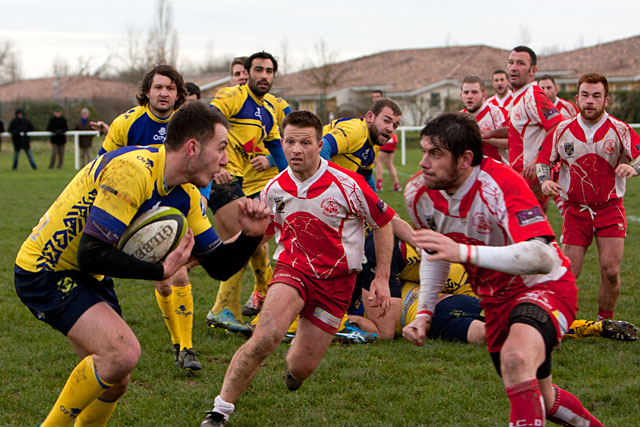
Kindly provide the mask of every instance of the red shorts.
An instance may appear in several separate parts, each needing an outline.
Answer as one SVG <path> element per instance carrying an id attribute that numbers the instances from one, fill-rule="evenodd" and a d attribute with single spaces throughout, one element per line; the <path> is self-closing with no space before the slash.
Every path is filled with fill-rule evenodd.
<path id="1" fill-rule="evenodd" d="M 277 262 L 270 285 L 277 283 L 282 283 L 297 288 L 306 305 L 299 315 L 329 334 L 335 334 L 350 303 L 356 279 L 356 274 L 330 279 L 319 279 L 311 277 L 287 265 Z"/>
<path id="2" fill-rule="evenodd" d="M 487 298 L 480 301 L 485 313 L 487 348 L 491 352 L 499 352 L 508 335 L 510 315 L 515 306 L 522 303 L 532 303 L 539 306 L 548 313 L 555 327 L 558 341 L 562 338 L 575 318 L 577 307 L 577 294 L 578 290 L 573 279 L 573 275 L 570 273 L 559 280 L 536 285 L 525 289 L 507 299 Z"/>
<path id="3" fill-rule="evenodd" d="M 626 238 L 627 223 L 625 211 L 622 198 L 618 198 L 601 205 L 589 207 L 569 202 L 564 202 L 562 236 L 560 241 L 564 244 L 586 247 L 590 245 L 594 235 L 600 237 L 609 237 Z"/>
<path id="4" fill-rule="evenodd" d="M 393 153 L 396 151 L 398 140 L 397 136 L 393 133 L 393 137 L 384 145 L 380 147 L 380 151 L 381 151 L 389 153 Z"/>

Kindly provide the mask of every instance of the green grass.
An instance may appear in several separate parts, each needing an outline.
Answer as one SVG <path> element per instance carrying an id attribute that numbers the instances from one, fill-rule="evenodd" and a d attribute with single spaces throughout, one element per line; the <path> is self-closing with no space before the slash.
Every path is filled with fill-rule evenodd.
<path id="1" fill-rule="evenodd" d="M 236 412 L 231 420 L 231 426 L 286 425 L 306 426 L 329 425 L 352 426 L 372 425 L 491 426 L 508 424 L 509 403 L 484 347 L 432 341 L 420 349 L 403 340 L 366 345 L 332 345 L 316 373 L 295 393 L 288 392 L 282 381 L 287 345 L 283 344 L 266 361 L 251 386 L 238 402 Z M 3 205 L 0 220 L 0 309 L 4 326 L 0 338 L 0 360 L 2 384 L 0 388 L 0 425 L 32 426 L 43 420 L 78 359 L 65 338 L 45 324 L 37 321 L 20 302 L 14 291 L 12 270 L 16 252 L 40 217 L 74 174 L 70 144 L 65 167 L 60 170 L 46 170 L 49 148 L 47 143 L 34 143 L 34 150 L 40 170 L 32 171 L 22 154 L 18 171 L 11 171 L 11 146 L 5 140 L 0 155 L 0 199 Z M 117 280 L 117 290 L 126 320 L 139 338 L 143 351 L 139 364 L 132 374 L 130 387 L 118 406 L 110 426 L 149 426 L 198 425 L 218 393 L 228 363 L 235 351 L 244 341 L 243 337 L 204 327 L 204 318 L 214 299 L 219 283 L 208 278 L 200 268 L 192 272 L 195 302 L 194 342 L 204 368 L 198 374 L 186 374 L 173 366 L 168 334 L 157 307 L 151 282 Z M 630 426 L 640 424 L 640 355 L 638 343 L 625 343 L 593 338 L 566 342 L 553 354 L 555 383 L 577 395 L 592 412 L 609 426 Z M 639 224 L 631 219 L 622 272 L 623 287 L 615 316 L 640 324 L 640 308 L 636 301 L 640 291 L 636 258 L 640 244 L 638 237 Z M 595 318 L 599 274 L 596 251 L 592 248 L 588 254 L 580 281 L 580 317 Z M 625 203 L 629 217 L 640 218 L 640 178 L 629 181 Z M 403 185 L 418 167 L 419 151 L 414 147 L 408 154 L 408 166 L 399 166 L 399 151 L 396 160 Z M 385 191 L 380 196 L 407 218 L 401 193 Z M 549 216 L 556 232 L 561 227 L 557 211 L 551 206 Z M 385 188 L 391 188 L 391 182 L 385 174 Z"/>

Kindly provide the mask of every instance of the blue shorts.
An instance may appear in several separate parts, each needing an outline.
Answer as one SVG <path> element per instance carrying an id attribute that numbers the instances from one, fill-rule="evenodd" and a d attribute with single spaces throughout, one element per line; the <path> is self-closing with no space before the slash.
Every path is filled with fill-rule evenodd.
<path id="1" fill-rule="evenodd" d="M 77 320 L 83 314 L 91 307 L 100 302 L 106 302 L 121 317 L 121 309 L 114 288 L 113 279 L 106 277 L 100 281 L 88 273 L 76 270 L 28 272 L 15 264 L 14 269 L 14 283 L 16 291 L 19 297 L 37 319 L 45 322 L 66 336 Z"/>
<path id="2" fill-rule="evenodd" d="M 477 298 L 465 295 L 452 295 L 442 300 L 436 305 L 430 329 L 427 335 L 429 339 L 438 338 L 449 341 L 455 341 L 467 343 L 467 335 L 470 325 L 473 320 L 479 320 L 484 322 L 484 317 L 482 313 L 482 308 Z"/>
<path id="3" fill-rule="evenodd" d="M 208 199 L 208 205 L 214 214 L 221 208 L 226 205 L 237 199 L 245 196 L 245 195 L 242 189 L 242 177 L 234 177 L 230 183 L 226 184 L 217 184 L 212 182 L 210 195 Z"/>

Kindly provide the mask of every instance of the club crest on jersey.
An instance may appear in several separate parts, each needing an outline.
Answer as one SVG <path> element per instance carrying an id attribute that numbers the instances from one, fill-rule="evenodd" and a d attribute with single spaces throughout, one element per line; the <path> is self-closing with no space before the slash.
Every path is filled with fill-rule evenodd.
<path id="1" fill-rule="evenodd" d="M 486 214 L 482 212 L 478 212 L 473 215 L 471 223 L 476 229 L 479 234 L 489 235 L 491 232 L 491 225 Z"/>
<path id="2" fill-rule="evenodd" d="M 563 146 L 563 148 L 567 157 L 573 157 L 574 151 L 574 146 L 572 142 L 565 142 Z"/>
<path id="3" fill-rule="evenodd" d="M 532 224 L 539 222 L 546 220 L 545 219 L 544 215 L 540 206 L 536 206 L 529 209 L 516 212 L 516 216 L 520 225 L 524 226 Z"/>
<path id="4" fill-rule="evenodd" d="M 275 208 L 275 212 L 278 213 L 284 213 L 285 203 L 282 198 L 278 197 L 279 198 L 274 198 Z"/>
<path id="5" fill-rule="evenodd" d="M 156 141 L 164 142 L 166 135 L 166 129 L 165 127 L 161 127 L 158 131 L 158 134 L 153 136 L 153 140 Z"/>
<path id="6" fill-rule="evenodd" d="M 435 221 L 433 216 L 429 215 L 425 216 L 425 223 L 428 227 L 430 229 L 434 231 L 437 231 Z"/>
<path id="7" fill-rule="evenodd" d="M 337 216 L 340 211 L 340 206 L 336 199 L 332 197 L 330 197 L 323 200 L 320 205 L 322 209 L 324 215 L 331 217 Z"/>
<path id="8" fill-rule="evenodd" d="M 611 155 L 615 153 L 616 151 L 615 142 L 611 139 L 607 139 L 603 144 L 603 150 L 607 155 Z"/>

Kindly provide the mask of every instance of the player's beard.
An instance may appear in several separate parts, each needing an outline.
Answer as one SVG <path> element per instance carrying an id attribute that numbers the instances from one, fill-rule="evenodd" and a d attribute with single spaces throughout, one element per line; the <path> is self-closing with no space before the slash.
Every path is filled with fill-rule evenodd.
<path id="1" fill-rule="evenodd" d="M 474 114 L 481 108 L 482 104 L 476 104 L 473 109 L 466 108 L 467 112 L 473 115 Z"/>
<path id="2" fill-rule="evenodd" d="M 583 119 L 593 122 L 595 122 L 599 121 L 602 117 L 605 111 L 605 107 L 604 106 L 601 108 L 587 113 L 583 107 L 579 106 L 579 112 Z"/>
<path id="3" fill-rule="evenodd" d="M 457 168 L 456 160 L 452 160 L 450 167 L 444 175 L 442 174 L 433 181 L 433 176 L 429 177 L 432 179 L 429 183 L 427 181 L 423 170 L 423 181 L 425 186 L 430 189 L 435 190 L 443 190 L 448 193 L 452 193 L 457 189 L 459 182 L 460 178 L 460 174 Z"/>
<path id="4" fill-rule="evenodd" d="M 258 81 L 252 80 L 254 79 L 249 78 L 248 82 L 248 86 L 253 93 L 258 97 L 262 97 L 269 92 L 272 85 L 272 83 L 268 83 L 269 82 L 265 79 Z M 258 82 L 266 81 L 268 85 L 267 89 L 262 89 L 258 86 Z"/>
<path id="5" fill-rule="evenodd" d="M 380 140 L 381 136 L 381 134 L 375 126 L 370 126 L 369 128 L 370 140 L 375 144 L 380 146 L 385 145 L 388 141 L 388 139 L 386 139 Z"/>

